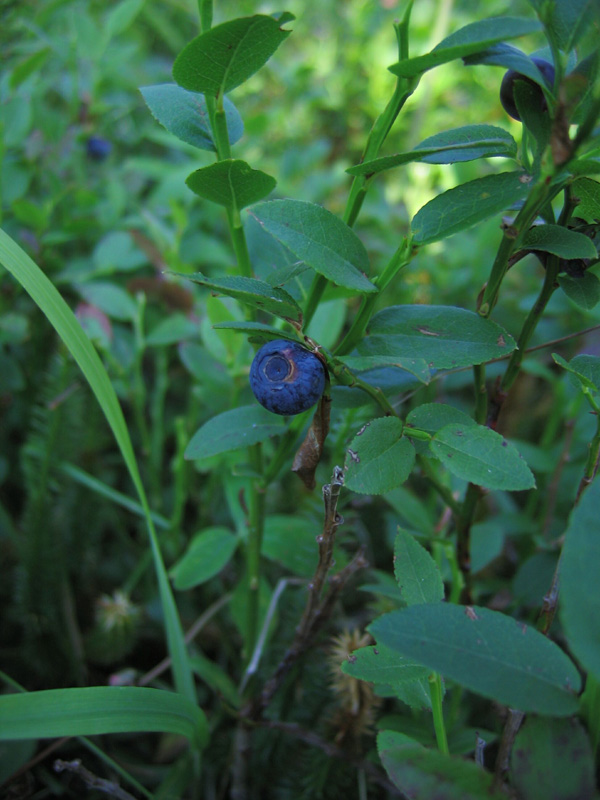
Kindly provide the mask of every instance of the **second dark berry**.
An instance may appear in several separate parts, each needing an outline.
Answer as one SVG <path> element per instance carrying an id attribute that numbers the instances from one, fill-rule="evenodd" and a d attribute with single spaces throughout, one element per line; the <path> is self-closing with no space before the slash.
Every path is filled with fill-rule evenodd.
<path id="1" fill-rule="evenodd" d="M 545 97 L 540 86 L 528 77 L 511 69 L 505 74 L 501 84 L 500 93 L 500 100 L 503 107 L 508 114 L 513 118 L 521 122 L 521 118 L 515 103 L 514 92 L 514 84 L 516 80 L 524 81 L 534 87 L 539 98 L 539 107 L 541 111 L 547 110 L 547 105 Z M 553 86 L 555 74 L 554 66 L 549 62 L 540 58 L 533 57 L 531 60 L 535 63 L 549 86 Z"/>

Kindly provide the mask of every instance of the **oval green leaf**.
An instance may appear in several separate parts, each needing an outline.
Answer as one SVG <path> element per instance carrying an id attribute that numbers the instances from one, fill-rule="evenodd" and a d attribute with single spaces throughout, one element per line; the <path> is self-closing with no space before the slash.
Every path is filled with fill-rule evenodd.
<path id="1" fill-rule="evenodd" d="M 598 513 L 600 502 L 600 481 L 597 477 L 586 490 L 570 517 L 562 553 L 561 574 L 560 615 L 570 649 L 586 668 L 600 680 L 600 597 L 598 591 L 598 577 L 600 573 L 600 523 Z"/>
<path id="2" fill-rule="evenodd" d="M 407 798 L 437 798 L 444 800 L 501 800 L 506 796 L 493 790 L 493 776 L 475 763 L 406 741 L 395 746 L 387 747 L 380 747 L 379 754 L 382 762 L 391 780 Z"/>
<path id="3" fill-rule="evenodd" d="M 358 679 L 376 683 L 392 685 L 420 679 L 428 675 L 428 669 L 400 655 L 395 651 L 381 645 L 360 648 L 352 652 L 342 664 L 341 668 L 344 673 Z"/>
<path id="4" fill-rule="evenodd" d="M 232 297 L 241 302 L 260 309 L 286 320 L 299 323 L 302 319 L 302 310 L 290 294 L 282 289 L 276 288 L 267 283 L 257 279 L 240 276 L 225 276 L 218 278 L 209 278 L 199 273 L 192 274 L 179 274 L 179 276 L 205 287 L 216 293 Z"/>
<path id="5" fill-rule="evenodd" d="M 575 666 L 559 647 L 536 630 L 498 612 L 483 608 L 437 603 L 413 606 L 386 614 L 374 621 L 368 628 L 377 642 L 418 663 L 440 673 L 476 693 L 523 711 L 558 716 L 570 715 L 578 709 L 577 695 L 581 685 L 580 676 Z"/>
<path id="6" fill-rule="evenodd" d="M 200 169 L 191 174 L 186 180 L 187 186 L 196 194 L 205 199 L 233 210 L 239 210 L 267 196 L 276 186 L 275 179 L 262 171 L 252 169 L 245 161 L 233 159 L 226 159 Z"/>
<path id="7" fill-rule="evenodd" d="M 185 452 L 185 458 L 189 460 L 205 458 L 226 452 L 243 448 L 262 441 L 272 436 L 283 433 L 285 426 L 283 418 L 273 414 L 259 405 L 241 407 L 224 412 L 211 419 L 202 426 L 191 439 Z"/>
<path id="8" fill-rule="evenodd" d="M 193 588 L 209 580 L 220 572 L 227 564 L 235 552 L 238 543 L 237 539 L 227 528 L 216 526 L 203 530 L 193 538 L 186 551 L 179 561 L 171 568 L 170 573 L 176 589 L 185 590 Z"/>
<path id="9" fill-rule="evenodd" d="M 514 138 L 507 132 L 500 128 L 490 125 L 469 125 L 437 134 L 426 139 L 418 145 L 413 150 L 364 162 L 345 171 L 352 175 L 365 175 L 376 174 L 403 164 L 415 161 L 438 164 L 446 164 L 473 160 L 484 157 L 515 157 L 517 148 Z"/>
<path id="10" fill-rule="evenodd" d="M 526 232 L 521 245 L 522 249 L 539 250 L 553 254 L 563 259 L 570 260 L 587 258 L 592 259 L 597 259 L 597 251 L 590 238 L 583 234 L 558 225 L 546 224 L 542 225 L 535 225 Z"/>
<path id="11" fill-rule="evenodd" d="M 154 118 L 177 138 L 200 149 L 215 151 L 205 98 L 203 94 L 188 91 L 174 83 L 140 87 L 140 91 Z M 225 96 L 224 105 L 229 141 L 232 146 L 242 137 L 244 129 L 242 120 L 237 110 L 231 101 Z"/>
<path id="12" fill-rule="evenodd" d="M 356 435 L 347 451 L 345 486 L 358 493 L 381 494 L 402 484 L 409 476 L 414 463 L 415 453 L 411 443 L 402 435 L 403 429 L 402 423 L 396 416 L 376 419 L 364 426 Z"/>
<path id="13" fill-rule="evenodd" d="M 587 311 L 591 310 L 597 305 L 600 300 L 600 282 L 596 275 L 590 272 L 585 272 L 583 276 L 576 278 L 566 275 L 559 275 L 558 282 L 561 288 L 568 298 L 579 307 Z"/>
<path id="14" fill-rule="evenodd" d="M 403 598 L 407 605 L 426 603 L 435 603 L 444 599 L 444 586 L 439 569 L 429 553 L 411 534 L 399 528 L 395 542 L 394 551 L 394 573 Z"/>
<path id="15" fill-rule="evenodd" d="M 358 350 L 361 356 L 393 356 L 425 359 L 431 369 L 448 369 L 479 364 L 510 353 L 517 347 L 514 339 L 499 325 L 473 312 L 449 306 L 410 305 L 406 306 L 392 306 L 381 311 L 374 316 L 369 325 L 369 335 L 359 343 Z"/>
<path id="16" fill-rule="evenodd" d="M 58 689 L 0 696 L 0 740 L 32 739 L 137 732 L 168 732 L 185 736 L 198 747 L 204 747 L 208 740 L 208 725 L 203 712 L 196 704 L 180 694 L 151 688 L 102 686 L 98 687 Z"/>
<path id="17" fill-rule="evenodd" d="M 248 213 L 271 235 L 314 270 L 338 285 L 361 292 L 376 292 L 377 288 L 368 280 L 365 273 L 369 273 L 369 262 L 367 253 L 360 239 L 341 219 L 319 205 L 299 200 L 276 200 L 255 205 Z"/>
<path id="18" fill-rule="evenodd" d="M 577 719 L 544 719 L 528 717 L 518 733 L 512 751 L 510 765 L 510 781 L 522 798 L 543 798 L 547 800 L 579 800 L 595 797 L 594 760 L 588 735 Z"/>
<path id="19" fill-rule="evenodd" d="M 425 244 L 440 240 L 461 231 L 468 229 L 477 223 L 505 210 L 528 193 L 532 179 L 526 173 L 519 171 L 490 175 L 464 183 L 437 196 L 418 211 L 411 223 L 415 244 Z"/>
<path id="20" fill-rule="evenodd" d="M 494 44 L 523 36 L 540 30 L 541 26 L 539 22 L 530 19 L 506 16 L 481 20 L 467 25 L 450 35 L 437 45 L 429 54 L 401 61 L 391 66 L 390 71 L 401 77 L 409 78 L 424 72 L 432 68 L 456 59 L 482 51 Z"/>
<path id="21" fill-rule="evenodd" d="M 225 94 L 245 81 L 262 67 L 291 32 L 280 27 L 294 18 L 290 13 L 284 13 L 278 18 L 260 15 L 235 19 L 214 27 L 197 37 L 184 48 L 175 61 L 173 68 L 173 77 L 178 84 L 188 90 L 205 93 L 215 97 Z"/>
<path id="22" fill-rule="evenodd" d="M 535 487 L 535 477 L 514 446 L 495 431 L 480 425 L 473 426 L 454 423 L 439 429 L 430 443 L 430 449 L 442 462 L 450 472 L 458 477 L 489 489 L 518 491 Z"/>

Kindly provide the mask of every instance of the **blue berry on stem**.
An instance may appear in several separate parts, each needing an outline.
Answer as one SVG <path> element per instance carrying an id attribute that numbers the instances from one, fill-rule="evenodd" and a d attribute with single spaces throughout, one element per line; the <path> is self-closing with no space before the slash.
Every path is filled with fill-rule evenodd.
<path id="1" fill-rule="evenodd" d="M 545 97 L 541 87 L 528 77 L 512 69 L 506 72 L 502 81 L 500 91 L 500 97 L 501 103 L 506 112 L 513 118 L 521 122 L 521 119 L 515 102 L 514 93 L 514 84 L 516 80 L 524 81 L 534 87 L 539 97 L 540 110 L 543 111 L 547 110 L 547 105 Z M 545 59 L 534 57 L 531 60 L 535 63 L 548 85 L 552 86 L 554 82 L 555 74 L 554 66 Z"/>
<path id="2" fill-rule="evenodd" d="M 104 138 L 97 136 L 91 136 L 87 139 L 86 146 L 87 157 L 92 160 L 100 162 L 105 160 L 110 154 L 112 150 L 112 143 Z"/>
<path id="3" fill-rule="evenodd" d="M 298 343 L 286 340 L 273 340 L 262 346 L 256 354 L 250 369 L 250 386 L 258 402 L 270 411 L 282 415 L 295 415 L 307 410 L 318 402 L 325 388 L 326 370 L 320 359 L 310 351 Z"/>

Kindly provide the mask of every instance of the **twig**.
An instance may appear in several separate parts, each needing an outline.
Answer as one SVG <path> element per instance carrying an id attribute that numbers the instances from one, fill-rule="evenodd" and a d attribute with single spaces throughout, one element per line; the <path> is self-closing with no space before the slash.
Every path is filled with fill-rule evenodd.
<path id="1" fill-rule="evenodd" d="M 55 772 L 60 773 L 66 770 L 76 775 L 84 781 L 88 788 L 97 790 L 120 800 L 135 800 L 134 796 L 128 793 L 115 783 L 98 777 L 81 765 L 81 761 L 77 759 L 69 762 L 58 759 L 54 763 L 54 768 Z"/>
<path id="2" fill-rule="evenodd" d="M 344 520 L 337 512 L 337 505 L 344 478 L 343 469 L 335 466 L 331 483 L 322 487 L 325 506 L 325 517 L 322 534 L 318 537 L 319 559 L 314 575 L 309 585 L 309 594 L 306 606 L 292 642 L 270 679 L 266 682 L 260 695 L 242 711 L 242 716 L 252 720 L 258 719 L 269 704 L 291 668 L 302 654 L 311 646 L 316 636 L 329 618 L 336 600 L 344 584 L 352 574 L 367 565 L 361 550 L 346 567 L 330 579 L 330 586 L 322 597 L 322 591 L 333 562 L 333 552 L 336 530 Z"/>
<path id="3" fill-rule="evenodd" d="M 508 708 L 508 715 L 501 739 L 495 767 L 494 784 L 494 788 L 500 788 L 503 784 L 505 775 L 507 774 L 509 767 L 510 757 L 515 739 L 525 715 L 524 712 Z"/>

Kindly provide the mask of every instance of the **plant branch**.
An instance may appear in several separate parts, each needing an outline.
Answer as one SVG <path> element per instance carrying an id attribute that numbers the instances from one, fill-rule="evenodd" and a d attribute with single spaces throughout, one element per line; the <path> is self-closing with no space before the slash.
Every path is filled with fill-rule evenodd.
<path id="1" fill-rule="evenodd" d="M 343 469 L 335 466 L 331 483 L 323 486 L 323 495 L 325 507 L 325 516 L 322 534 L 318 537 L 319 559 L 314 575 L 308 587 L 309 593 L 305 609 L 292 642 L 271 678 L 266 682 L 260 695 L 245 708 L 241 715 L 254 721 L 261 716 L 292 667 L 303 653 L 311 646 L 316 636 L 329 618 L 336 599 L 343 586 L 353 573 L 367 565 L 361 550 L 345 568 L 331 578 L 329 588 L 323 593 L 324 586 L 333 561 L 333 550 L 337 528 L 344 521 L 337 511 L 338 500 L 344 482 Z"/>

